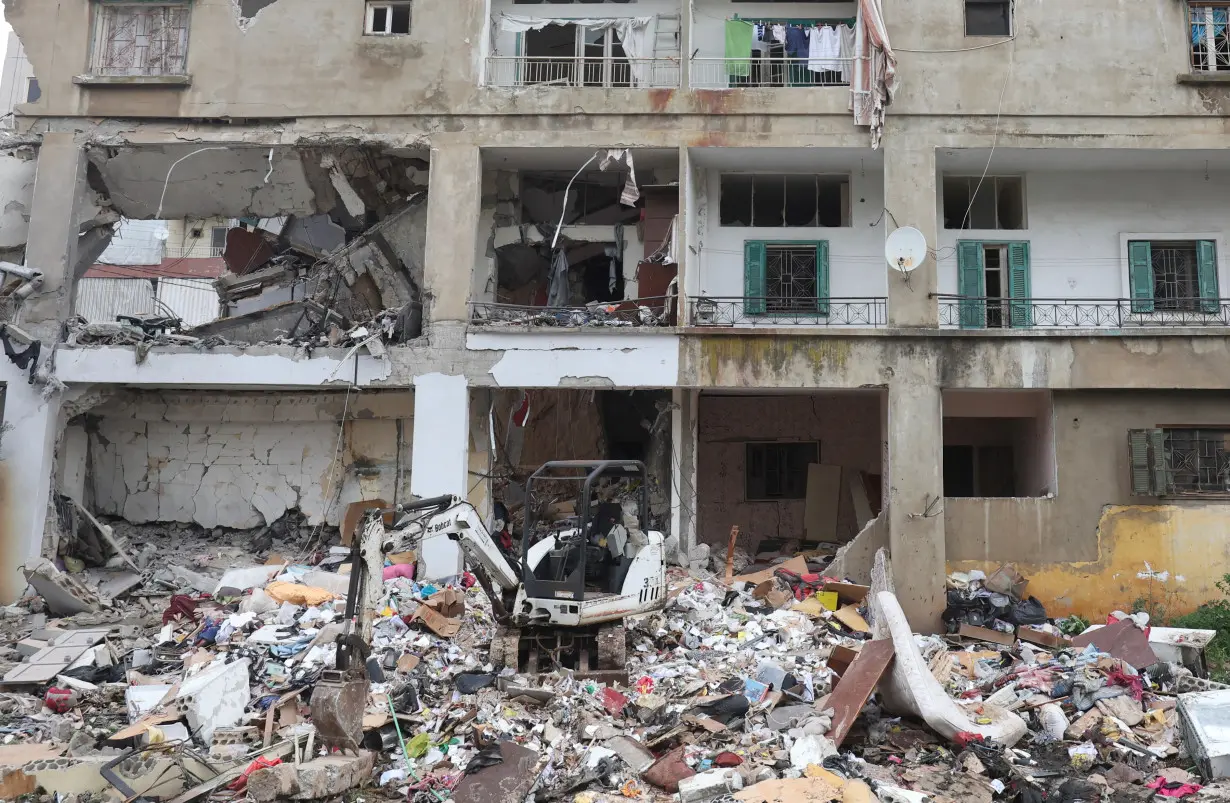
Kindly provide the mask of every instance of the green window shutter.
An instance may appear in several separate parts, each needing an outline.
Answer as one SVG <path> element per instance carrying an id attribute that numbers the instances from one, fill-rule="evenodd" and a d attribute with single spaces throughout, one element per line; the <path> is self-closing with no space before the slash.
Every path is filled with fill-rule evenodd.
<path id="1" fill-rule="evenodd" d="M 765 310 L 765 292 L 766 250 L 764 241 L 745 241 L 744 288 L 744 314 L 763 314 Z"/>
<path id="2" fill-rule="evenodd" d="M 1008 243 L 1009 293 L 1011 299 L 1030 299 L 1031 291 L 1030 262 L 1030 248 L 1028 242 Z M 1032 308 L 1029 300 L 1024 303 L 1010 303 L 1010 324 L 1012 328 L 1027 328 L 1032 326 Z"/>
<path id="3" fill-rule="evenodd" d="M 959 301 L 959 319 L 961 328 L 985 328 L 985 302 L 981 299 L 985 295 L 984 284 L 985 258 L 982 243 L 977 241 L 959 241 L 957 245 L 958 255 L 958 295 L 971 299 Z"/>
<path id="4" fill-rule="evenodd" d="M 816 249 L 816 277 L 817 311 L 820 315 L 829 315 L 829 243 L 825 241 L 819 241 L 815 243 Z"/>
<path id="5" fill-rule="evenodd" d="M 1133 241 L 1128 243 L 1131 296 L 1132 300 L 1131 313 L 1152 313 L 1154 309 L 1154 280 L 1151 255 L 1151 243 L 1147 241 Z"/>
<path id="6" fill-rule="evenodd" d="M 1152 463 L 1149 452 L 1149 430 L 1138 429 L 1128 431 L 1129 462 L 1131 471 L 1131 494 L 1137 496 L 1154 496 Z"/>
<path id="7" fill-rule="evenodd" d="M 1215 243 L 1207 240 L 1198 242 L 1198 281 L 1202 311 L 1207 314 L 1217 314 L 1220 307 L 1217 274 L 1217 265 Z"/>
<path id="8" fill-rule="evenodd" d="M 1148 429 L 1152 458 L 1153 487 L 1156 495 L 1170 494 L 1171 489 L 1170 474 L 1165 449 L 1165 432 L 1161 429 Z"/>

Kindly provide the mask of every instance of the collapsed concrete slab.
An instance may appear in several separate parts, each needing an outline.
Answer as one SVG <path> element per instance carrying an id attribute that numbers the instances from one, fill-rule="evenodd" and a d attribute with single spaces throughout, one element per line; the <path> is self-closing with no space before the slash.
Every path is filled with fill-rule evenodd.
<path id="1" fill-rule="evenodd" d="M 374 765 L 374 753 L 363 751 L 356 755 L 334 755 L 319 757 L 298 766 L 284 764 L 256 771 L 248 778 L 247 793 L 256 803 L 269 803 L 278 799 L 315 800 L 335 797 L 369 781 Z"/>

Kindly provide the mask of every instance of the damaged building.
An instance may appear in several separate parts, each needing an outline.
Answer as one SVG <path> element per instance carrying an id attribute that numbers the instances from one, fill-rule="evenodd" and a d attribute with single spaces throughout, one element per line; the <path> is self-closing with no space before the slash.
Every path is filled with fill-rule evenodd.
<path id="1" fill-rule="evenodd" d="M 27 0 L 4 0 L 39 85 L 0 144 L 0 400 L 0 596 L 20 597 L 28 560 L 64 558 L 92 527 L 80 509 L 113 526 L 259 531 L 280 521 L 339 528 L 348 503 L 452 495 L 471 501 L 484 518 L 525 512 L 525 477 L 549 459 L 636 459 L 648 466 L 652 514 L 680 564 L 701 563 L 738 528 L 748 550 L 823 551 L 890 545 L 902 606 L 916 630 L 938 629 L 946 573 L 1016 561 L 1062 612 L 1086 614 L 1133 600 L 1163 581 L 1178 611 L 1218 596 L 1230 428 L 1223 369 L 1230 367 L 1227 241 L 1221 67 L 1193 31 L 1199 2 L 1092 3 L 1078 13 L 1086 22 L 1112 12 L 1137 31 L 1127 72 L 1121 38 L 1068 36 L 1029 4 L 938 0 L 921 9 L 903 1 L 376 2 L 79 2 L 70 9 Z M 926 243 L 916 263 L 886 260 L 886 239 L 908 226 Z M 1058 93 L 1053 71 L 1071 52 L 1091 73 Z M 817 30 L 836 51 L 799 56 L 794 32 Z M 429 574 L 457 568 L 461 557 L 447 543 L 434 545 Z M 125 32 L 158 30 L 162 47 L 126 47 Z"/>

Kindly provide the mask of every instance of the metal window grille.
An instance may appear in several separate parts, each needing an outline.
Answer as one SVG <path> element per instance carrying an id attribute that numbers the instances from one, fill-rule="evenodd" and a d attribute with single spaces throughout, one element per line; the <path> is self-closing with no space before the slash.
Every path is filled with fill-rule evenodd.
<path id="1" fill-rule="evenodd" d="M 1230 40 L 1227 35 L 1230 22 L 1230 4 L 1188 4 L 1191 69 L 1195 72 L 1210 72 L 1230 70 Z"/>
<path id="2" fill-rule="evenodd" d="M 1199 284 L 1199 269 L 1197 247 L 1194 242 L 1153 242 L 1151 251 L 1154 280 L 1155 308 L 1163 310 L 1194 310 L 1198 308 L 1200 295 Z"/>
<path id="3" fill-rule="evenodd" d="M 818 301 L 817 255 L 815 247 L 781 246 L 768 245 L 766 249 L 766 269 L 765 274 L 766 312 L 791 312 L 816 309 Z"/>
<path id="4" fill-rule="evenodd" d="M 1169 493 L 1230 493 L 1230 430 L 1188 429 L 1166 429 L 1165 433 L 1164 452 L 1169 487 L 1164 490 Z"/>
<path id="5" fill-rule="evenodd" d="M 819 462 L 820 446 L 819 442 L 767 443 L 746 443 L 745 465 L 746 501 L 771 501 L 785 499 L 805 499 L 808 465 Z"/>
<path id="6" fill-rule="evenodd" d="M 99 5 L 92 68 L 95 74 L 119 76 L 164 75 L 180 75 L 186 72 L 189 7 L 185 4 L 140 4 L 104 3 Z"/>

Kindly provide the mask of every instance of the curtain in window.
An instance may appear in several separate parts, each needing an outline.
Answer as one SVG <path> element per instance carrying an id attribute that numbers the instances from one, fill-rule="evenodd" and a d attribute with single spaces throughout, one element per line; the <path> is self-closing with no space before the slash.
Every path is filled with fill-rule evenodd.
<path id="1" fill-rule="evenodd" d="M 633 84 L 638 87 L 653 87 L 653 69 L 652 60 L 658 21 L 656 17 L 607 18 L 542 18 L 503 14 L 500 19 L 500 27 L 503 31 L 522 33 L 531 30 L 539 30 L 550 25 L 572 25 L 589 30 L 613 29 L 629 60 Z"/>

